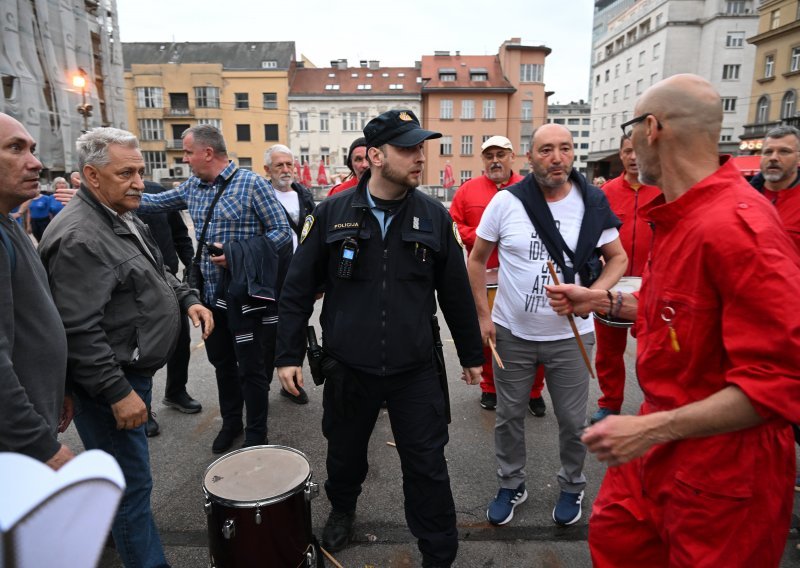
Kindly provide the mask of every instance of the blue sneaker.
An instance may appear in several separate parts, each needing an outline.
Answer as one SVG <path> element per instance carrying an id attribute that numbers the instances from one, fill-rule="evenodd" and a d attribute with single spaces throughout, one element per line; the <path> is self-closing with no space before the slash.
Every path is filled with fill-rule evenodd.
<path id="1" fill-rule="evenodd" d="M 494 500 L 490 503 L 486 513 L 487 520 L 492 524 L 497 525 L 503 525 L 510 521 L 513 517 L 514 508 L 525 501 L 528 495 L 523 482 L 515 489 L 511 489 L 501 488 Z"/>
<path id="2" fill-rule="evenodd" d="M 597 411 L 589 418 L 592 425 L 604 419 L 610 415 L 619 415 L 620 413 L 619 411 L 615 411 L 608 408 L 599 407 Z"/>
<path id="3" fill-rule="evenodd" d="M 552 517 L 555 523 L 561 526 L 566 526 L 574 524 L 581 518 L 582 510 L 581 504 L 584 494 L 583 490 L 579 493 L 571 493 L 562 490 L 553 512 Z"/>

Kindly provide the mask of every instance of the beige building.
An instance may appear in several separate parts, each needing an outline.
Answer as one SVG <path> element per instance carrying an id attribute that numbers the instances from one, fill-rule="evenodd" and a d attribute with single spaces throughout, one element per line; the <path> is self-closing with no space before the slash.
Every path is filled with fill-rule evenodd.
<path id="1" fill-rule="evenodd" d="M 128 115 L 131 130 L 139 136 L 148 174 L 155 180 L 184 179 L 190 175 L 188 166 L 182 164 L 181 134 L 185 129 L 198 124 L 209 123 L 221 129 L 226 140 L 229 156 L 243 168 L 260 170 L 264 149 L 276 143 L 288 144 L 288 84 L 295 67 L 295 42 L 233 42 L 225 43 L 123 43 Z"/>
<path id="2" fill-rule="evenodd" d="M 545 122 L 547 106 L 544 78 L 545 57 L 552 51 L 548 47 L 522 45 L 520 38 L 514 38 L 501 44 L 498 55 L 482 56 L 452 55 L 448 51 L 422 57 L 422 120 L 425 128 L 443 133 L 443 138 L 427 143 L 427 164 L 423 183 L 429 185 L 443 185 L 445 166 L 451 165 L 456 186 L 482 173 L 481 144 L 492 135 L 504 135 L 512 141 L 517 157 L 513 169 L 526 173 L 527 162 L 524 156 L 530 147 L 530 139 L 533 129 Z"/>
<path id="3" fill-rule="evenodd" d="M 800 128 L 800 115 L 798 101 L 800 94 L 800 0 L 762 0 L 758 7 L 759 19 L 757 35 L 748 38 L 747 42 L 756 46 L 756 61 L 749 107 L 748 122 L 745 126 L 739 149 L 742 154 L 758 153 L 765 133 L 771 128 L 785 123 Z"/>

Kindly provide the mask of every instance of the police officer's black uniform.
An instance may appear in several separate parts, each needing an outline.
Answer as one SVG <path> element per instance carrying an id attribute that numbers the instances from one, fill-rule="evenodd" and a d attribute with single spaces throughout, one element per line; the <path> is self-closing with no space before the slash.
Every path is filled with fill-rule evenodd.
<path id="1" fill-rule="evenodd" d="M 449 567 L 457 552 L 457 536 L 454 507 L 444 453 L 448 437 L 443 394 L 433 361 L 432 315 L 437 311 L 435 293 L 454 338 L 462 367 L 480 367 L 483 360 L 480 332 L 457 230 L 443 205 L 412 188 L 393 214 L 385 238 L 367 200 L 368 170 L 357 187 L 321 202 L 306 223 L 303 240 L 293 259 L 281 294 L 276 366 L 300 366 L 303 360 L 306 323 L 312 312 L 315 292 L 324 284 L 325 296 L 321 317 L 324 351 L 346 367 L 347 384 L 343 390 L 327 382 L 324 393 L 323 433 L 328 440 L 326 491 L 334 511 L 353 511 L 367 472 L 367 445 L 382 403 L 385 399 L 403 471 L 406 517 L 410 530 L 417 538 L 425 561 Z M 356 241 L 358 249 L 350 278 L 339 277 L 343 243 L 349 239 Z"/>

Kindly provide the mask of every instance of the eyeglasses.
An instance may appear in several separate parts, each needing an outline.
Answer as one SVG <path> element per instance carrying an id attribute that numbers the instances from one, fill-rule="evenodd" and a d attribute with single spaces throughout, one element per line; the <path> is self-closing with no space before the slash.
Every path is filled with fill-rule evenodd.
<path id="1" fill-rule="evenodd" d="M 621 124 L 620 127 L 622 130 L 624 137 L 629 138 L 631 137 L 633 126 L 643 121 L 650 116 L 653 116 L 653 113 L 648 112 L 641 115 Z M 663 127 L 659 120 L 656 118 L 657 126 L 658 130 L 661 130 Z"/>

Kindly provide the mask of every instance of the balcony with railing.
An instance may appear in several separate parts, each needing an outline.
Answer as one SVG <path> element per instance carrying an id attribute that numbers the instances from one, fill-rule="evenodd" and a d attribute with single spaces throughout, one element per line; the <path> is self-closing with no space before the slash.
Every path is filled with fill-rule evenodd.
<path id="1" fill-rule="evenodd" d="M 744 132 L 741 137 L 742 139 L 763 138 L 767 131 L 777 126 L 781 125 L 784 122 L 780 120 L 778 121 L 773 121 L 769 122 L 748 124 L 744 125 Z"/>
<path id="2" fill-rule="evenodd" d="M 183 150 L 182 139 L 178 139 L 176 140 L 167 140 L 166 143 L 166 148 L 169 150 Z"/>
<path id="3" fill-rule="evenodd" d="M 165 116 L 170 117 L 186 117 L 193 116 L 193 111 L 188 107 L 172 107 L 165 110 Z"/>

